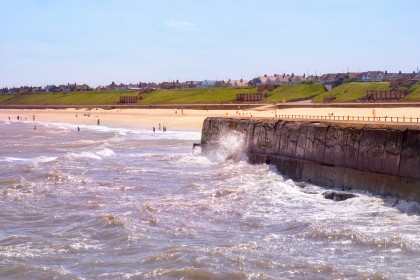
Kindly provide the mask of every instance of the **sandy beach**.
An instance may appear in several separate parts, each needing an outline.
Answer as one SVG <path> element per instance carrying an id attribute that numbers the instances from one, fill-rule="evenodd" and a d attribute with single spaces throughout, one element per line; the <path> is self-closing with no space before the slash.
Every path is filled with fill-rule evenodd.
<path id="1" fill-rule="evenodd" d="M 349 116 L 372 117 L 373 109 L 369 108 L 297 108 L 279 109 L 275 110 L 270 108 L 266 109 L 262 107 L 261 109 L 247 110 L 223 110 L 161 109 L 120 109 L 104 110 L 99 108 L 95 109 L 43 109 L 39 110 L 31 109 L 0 109 L 0 119 L 16 121 L 18 116 L 20 120 L 32 121 L 34 116 L 36 122 L 62 122 L 78 124 L 97 124 L 99 119 L 101 125 L 117 125 L 140 126 L 148 126 L 152 129 L 153 126 L 164 125 L 168 128 L 201 130 L 203 121 L 207 117 L 226 117 L 255 118 L 272 118 L 276 115 L 296 115 L 327 116 L 332 113 L 335 116 Z M 402 107 L 398 108 L 374 108 L 377 117 L 391 117 L 420 118 L 420 109 L 413 107 Z"/>

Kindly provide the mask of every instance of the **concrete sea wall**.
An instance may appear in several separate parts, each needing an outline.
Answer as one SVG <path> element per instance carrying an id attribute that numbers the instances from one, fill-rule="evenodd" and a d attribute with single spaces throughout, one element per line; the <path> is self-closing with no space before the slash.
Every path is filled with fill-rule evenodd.
<path id="1" fill-rule="evenodd" d="M 251 163 L 266 163 L 275 165 L 281 173 L 295 180 L 308 182 L 328 187 L 363 190 L 382 195 L 393 195 L 406 199 L 420 201 L 420 128 L 413 126 L 373 125 L 273 120 L 243 119 L 230 118 L 207 118 L 203 125 L 201 142 L 203 146 L 203 153 L 207 149 L 211 149 L 212 143 L 217 143 L 222 135 L 231 132 L 238 132 L 244 134 L 248 158 Z"/>

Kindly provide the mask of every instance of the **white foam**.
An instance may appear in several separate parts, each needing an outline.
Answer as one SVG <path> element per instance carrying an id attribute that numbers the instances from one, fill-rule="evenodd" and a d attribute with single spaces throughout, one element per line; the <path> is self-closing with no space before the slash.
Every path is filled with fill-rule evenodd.
<path id="1" fill-rule="evenodd" d="M 53 161 L 57 159 L 57 157 L 39 156 L 40 157 L 30 158 L 26 158 L 8 157 L 0 158 L 0 162 L 31 162 L 36 164 L 37 163 L 44 163 Z"/>
<path id="2" fill-rule="evenodd" d="M 102 157 L 109 157 L 115 155 L 114 151 L 110 149 L 106 148 L 104 148 L 94 153 Z"/>
<path id="3" fill-rule="evenodd" d="M 211 150 L 206 153 L 210 160 L 218 162 L 223 162 L 227 160 L 240 161 L 246 159 L 246 153 L 248 146 L 245 135 L 241 133 L 235 131 L 231 132 L 222 133 L 220 138 L 215 146 Z"/>
<path id="4" fill-rule="evenodd" d="M 115 155 L 115 153 L 113 150 L 106 148 L 101 148 L 101 149 L 94 151 L 86 151 L 78 153 L 69 153 L 65 155 L 65 157 L 70 158 L 88 158 L 92 159 L 101 160 L 105 157 L 110 157 Z"/>

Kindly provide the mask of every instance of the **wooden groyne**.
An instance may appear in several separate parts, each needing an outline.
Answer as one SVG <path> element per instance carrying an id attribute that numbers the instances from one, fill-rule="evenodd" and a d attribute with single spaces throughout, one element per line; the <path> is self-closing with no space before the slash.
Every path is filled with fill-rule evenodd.
<path id="1" fill-rule="evenodd" d="M 244 134 L 248 158 L 251 163 L 266 163 L 275 165 L 281 173 L 295 180 L 308 182 L 323 186 L 344 189 L 354 189 L 368 191 L 376 194 L 391 195 L 420 202 L 420 126 L 350 124 L 346 123 L 333 123 L 313 121 L 299 121 L 217 118 L 207 118 L 203 125 L 201 143 L 204 151 L 211 148 L 220 138 L 223 134 L 235 131 Z"/>

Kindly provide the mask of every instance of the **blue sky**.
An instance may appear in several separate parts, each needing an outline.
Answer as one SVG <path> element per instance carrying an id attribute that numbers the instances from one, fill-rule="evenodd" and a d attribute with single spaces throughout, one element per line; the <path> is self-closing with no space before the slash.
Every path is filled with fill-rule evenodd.
<path id="1" fill-rule="evenodd" d="M 420 64 L 420 0 L 302 0 L 298 1 L 266 0 L 255 1 L 241 0 L 85 0 L 0 0 L 0 87 L 8 86 L 86 83 L 95 86 L 112 82 L 156 82 L 178 80 L 250 79 L 258 75 L 279 73 L 318 74 L 330 72 L 379 70 L 413 72 Z"/>

